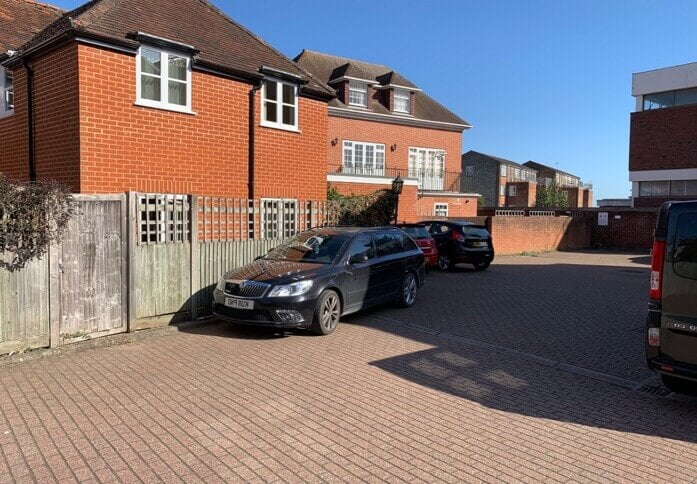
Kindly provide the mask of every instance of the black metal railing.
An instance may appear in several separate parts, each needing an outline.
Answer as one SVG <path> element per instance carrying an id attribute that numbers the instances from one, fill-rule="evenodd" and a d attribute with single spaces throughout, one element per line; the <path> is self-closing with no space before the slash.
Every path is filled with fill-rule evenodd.
<path id="1" fill-rule="evenodd" d="M 460 172 L 451 172 L 440 170 L 410 170 L 402 168 L 381 167 L 377 168 L 373 166 L 352 166 L 341 166 L 337 172 L 343 174 L 347 174 L 363 176 L 381 176 L 391 178 L 395 178 L 399 176 L 403 179 L 418 179 L 418 186 L 420 191 L 436 191 L 461 192 L 465 188 L 464 178 Z M 472 186 L 469 191 L 473 190 Z"/>

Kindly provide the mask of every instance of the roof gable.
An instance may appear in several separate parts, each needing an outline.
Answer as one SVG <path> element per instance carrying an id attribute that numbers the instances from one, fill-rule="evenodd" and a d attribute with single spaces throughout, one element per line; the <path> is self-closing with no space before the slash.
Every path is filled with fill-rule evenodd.
<path id="1" fill-rule="evenodd" d="M 47 26 L 60 17 L 64 12 L 59 8 L 29 0 L 0 0 L 0 54 L 10 50 L 16 50 Z"/>
<path id="2" fill-rule="evenodd" d="M 580 177 L 553 167 L 548 166 L 531 160 L 530 160 L 526 162 L 525 161 L 524 165 L 533 169 L 538 170 L 548 170 L 565 175 L 575 178 L 580 179 Z"/>
<path id="3" fill-rule="evenodd" d="M 462 155 L 463 160 L 473 157 L 477 157 L 481 159 L 486 159 L 492 162 L 499 164 L 505 164 L 510 165 L 524 169 L 535 171 L 534 168 L 503 158 L 472 150 L 470 150 Z"/>
<path id="4" fill-rule="evenodd" d="M 73 32 L 77 35 L 90 36 L 136 48 L 138 43 L 129 38 L 129 33 L 140 32 L 190 45 L 198 50 L 195 61 L 225 69 L 257 75 L 262 66 L 289 73 L 307 81 L 305 88 L 327 97 L 333 96 L 333 90 L 315 79 L 300 67 L 257 36 L 233 20 L 206 0 L 93 0 L 64 15 L 38 35 L 21 49 L 25 52 L 44 41 L 67 32 Z"/>
<path id="5" fill-rule="evenodd" d="M 368 76 L 367 78 L 383 85 L 393 84 L 411 88 L 415 90 L 414 118 L 426 121 L 431 121 L 469 127 L 469 123 L 452 112 L 421 91 L 404 77 L 392 69 L 384 65 L 369 63 L 357 60 L 340 57 L 304 49 L 295 59 L 300 66 L 312 74 L 320 81 L 327 82 L 336 78 L 336 71 L 351 68 Z M 373 104 L 368 109 L 376 114 L 400 116 L 404 115 L 393 113 L 383 106 L 378 104 Z M 351 109 L 338 99 L 331 101 L 330 106 Z"/>

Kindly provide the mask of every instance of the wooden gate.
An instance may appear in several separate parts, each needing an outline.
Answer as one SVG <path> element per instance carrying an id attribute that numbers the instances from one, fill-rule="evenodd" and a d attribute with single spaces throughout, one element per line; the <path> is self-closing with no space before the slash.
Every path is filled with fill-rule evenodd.
<path id="1" fill-rule="evenodd" d="M 52 309 L 51 320 L 52 344 L 90 337 L 95 337 L 127 330 L 127 249 L 126 202 L 125 195 L 94 196 L 76 195 L 77 203 L 76 215 L 71 219 L 64 240 L 56 249 L 50 251 L 51 263 Z"/>

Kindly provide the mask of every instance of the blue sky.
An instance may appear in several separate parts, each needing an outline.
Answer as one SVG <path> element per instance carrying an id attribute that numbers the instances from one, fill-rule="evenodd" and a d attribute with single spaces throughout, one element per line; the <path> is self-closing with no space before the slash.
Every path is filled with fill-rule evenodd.
<path id="1" fill-rule="evenodd" d="M 697 61 L 695 26 L 697 1 L 598 0 L 472 1 L 458 0 L 353 0 L 342 3 L 313 0 L 214 0 L 215 4 L 291 58 L 304 48 L 389 65 L 474 126 L 463 137 L 463 152 L 472 149 L 522 162 L 532 159 L 571 172 L 594 184 L 595 198 L 628 197 L 630 188 L 627 174 L 629 114 L 634 108 L 631 87 L 631 73 L 672 65 Z M 84 2 L 71 0 L 59 0 L 52 3 L 70 9 Z"/>

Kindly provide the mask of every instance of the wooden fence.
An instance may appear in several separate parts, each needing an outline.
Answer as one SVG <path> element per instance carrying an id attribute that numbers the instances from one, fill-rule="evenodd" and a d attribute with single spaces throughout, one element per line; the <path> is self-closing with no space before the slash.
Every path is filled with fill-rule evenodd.
<path id="1" fill-rule="evenodd" d="M 52 247 L 42 259 L 33 261 L 24 269 L 15 273 L 0 271 L 0 354 L 35 347 L 55 346 L 68 342 L 168 324 L 175 321 L 194 319 L 210 313 L 213 287 L 228 269 L 243 265 L 268 252 L 286 238 L 311 227 L 329 224 L 337 220 L 325 201 L 229 199 L 178 194 L 129 193 L 120 195 L 98 196 L 76 195 L 78 209 L 61 244 Z"/>

